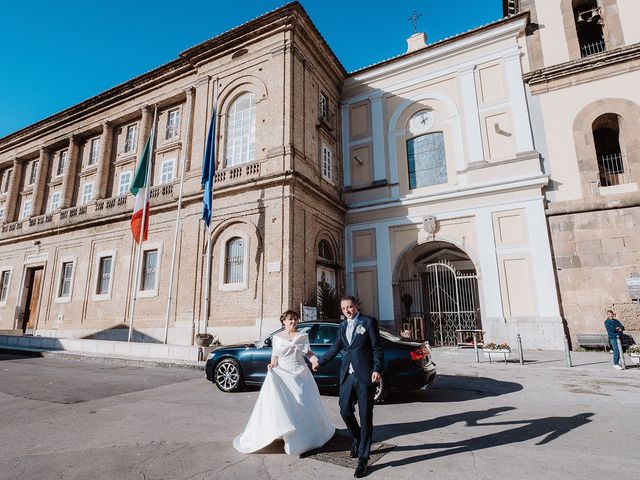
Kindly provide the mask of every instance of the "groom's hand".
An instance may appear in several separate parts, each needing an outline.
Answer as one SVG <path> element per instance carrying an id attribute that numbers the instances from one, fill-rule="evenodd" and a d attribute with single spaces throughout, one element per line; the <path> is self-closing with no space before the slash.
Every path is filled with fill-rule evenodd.
<path id="1" fill-rule="evenodd" d="M 373 372 L 371 378 L 372 383 L 376 383 L 380 382 L 381 378 L 381 377 L 380 373 L 376 372 Z"/>

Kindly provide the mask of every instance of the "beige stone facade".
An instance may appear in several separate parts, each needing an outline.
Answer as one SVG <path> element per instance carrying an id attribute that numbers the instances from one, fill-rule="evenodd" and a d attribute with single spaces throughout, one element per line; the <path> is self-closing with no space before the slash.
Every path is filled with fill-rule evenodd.
<path id="1" fill-rule="evenodd" d="M 628 287 L 640 273 L 640 249 L 636 238 L 640 222 L 640 194 L 638 190 L 640 119 L 640 97 L 636 86 L 640 80 L 640 36 L 635 26 L 640 15 L 638 2 L 631 0 L 595 0 L 583 1 L 521 0 L 517 2 L 505 2 L 505 9 L 511 7 L 511 13 L 531 11 L 533 25 L 526 37 L 531 69 L 525 72 L 536 148 L 543 154 L 545 171 L 550 175 L 550 183 L 546 191 L 546 206 L 563 318 L 572 337 L 582 333 L 603 333 L 607 309 L 613 308 L 630 331 L 640 331 L 640 307 Z"/>
<path id="2" fill-rule="evenodd" d="M 378 316 L 382 324 L 398 330 L 407 328 L 438 346 L 468 341 L 474 329 L 485 331 L 485 341 L 517 343 L 518 334 L 526 348 L 562 348 L 564 335 L 559 310 L 546 225 L 542 190 L 549 181 L 541 169 L 539 153 L 534 150 L 521 73 L 527 61 L 525 43 L 526 15 L 518 15 L 452 39 L 418 48 L 412 43 L 408 54 L 353 73 L 345 82 L 342 107 L 345 198 L 347 204 L 346 251 L 347 287 L 358 295 L 367 309 Z"/>
<path id="3" fill-rule="evenodd" d="M 0 265 L 4 283 L 0 305 L 0 328 L 21 328 L 40 335 L 124 339 L 130 322 L 136 251 L 129 225 L 134 199 L 127 191 L 139 156 L 156 117 L 156 138 L 152 172 L 150 231 L 144 250 L 134 322 L 136 340 L 163 341 L 168 303 L 169 343 L 190 344 L 195 332 L 209 331 L 225 342 L 253 338 L 273 330 L 283 310 L 316 301 L 316 268 L 333 269 L 335 288 L 342 279 L 344 214 L 339 164 L 340 124 L 335 115 L 345 71 L 299 5 L 290 4 L 186 51 L 170 63 L 0 140 L 0 210 L 2 214 Z M 202 192 L 200 181 L 207 128 L 216 98 L 217 164 L 214 188 L 214 212 L 209 240 L 201 220 Z M 212 241 L 210 317 L 203 318 L 207 242 Z M 169 285 L 181 177 L 184 187 L 172 292 Z M 330 246 L 330 259 L 318 257 L 320 241 Z"/>

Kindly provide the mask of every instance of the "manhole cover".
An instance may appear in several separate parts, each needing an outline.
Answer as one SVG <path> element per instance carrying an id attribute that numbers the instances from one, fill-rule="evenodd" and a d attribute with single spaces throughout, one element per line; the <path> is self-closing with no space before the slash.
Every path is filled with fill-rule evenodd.
<path id="1" fill-rule="evenodd" d="M 355 469 L 357 465 L 357 459 L 350 458 L 350 451 L 352 442 L 351 438 L 341 434 L 336 434 L 333 438 L 322 447 L 303 454 L 300 458 L 310 458 L 348 468 Z M 374 464 L 393 449 L 396 445 L 381 443 L 373 443 L 371 448 L 369 465 Z"/>

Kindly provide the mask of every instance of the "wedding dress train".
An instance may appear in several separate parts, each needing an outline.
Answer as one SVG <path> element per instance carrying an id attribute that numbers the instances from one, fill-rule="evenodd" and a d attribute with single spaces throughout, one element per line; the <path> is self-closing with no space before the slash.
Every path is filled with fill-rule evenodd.
<path id="1" fill-rule="evenodd" d="M 234 439 L 233 446 L 242 453 L 250 453 L 262 449 L 277 439 L 283 438 L 286 454 L 299 455 L 305 452 L 322 446 L 333 436 L 335 429 L 324 407 L 316 384 L 311 372 L 305 363 L 304 356 L 309 350 L 309 341 L 307 333 L 299 333 L 290 340 L 275 334 L 272 341 L 273 355 L 277 357 L 277 365 L 268 371 L 266 377 L 247 425 L 243 433 Z"/>

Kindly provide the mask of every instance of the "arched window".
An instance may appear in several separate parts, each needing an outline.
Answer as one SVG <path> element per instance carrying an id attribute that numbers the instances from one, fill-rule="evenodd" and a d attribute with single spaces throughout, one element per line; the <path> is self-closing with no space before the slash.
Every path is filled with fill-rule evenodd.
<path id="1" fill-rule="evenodd" d="M 323 259 L 330 261 L 334 261 L 334 257 L 333 252 L 330 245 L 328 241 L 323 239 L 319 241 L 318 248 L 318 256 Z"/>
<path id="2" fill-rule="evenodd" d="M 627 183 L 631 181 L 628 169 L 625 169 L 625 160 L 620 143 L 620 127 L 618 114 L 609 113 L 600 116 L 593 122 L 592 127 L 594 142 L 597 158 L 600 183 L 601 186 L 609 186 Z"/>
<path id="3" fill-rule="evenodd" d="M 254 93 L 244 93 L 234 100 L 229 109 L 226 137 L 226 145 L 225 166 L 228 167 L 254 161 L 255 157 L 256 118 L 255 97 Z"/>
<path id="4" fill-rule="evenodd" d="M 600 7 L 597 0 L 573 0 L 572 5 L 578 39 L 580 46 L 581 57 L 584 57 L 606 51 L 604 31 L 604 23 Z"/>
<path id="5" fill-rule="evenodd" d="M 226 284 L 237 284 L 245 282 L 244 281 L 245 243 L 242 237 L 233 237 L 227 241 L 225 249 L 225 271 L 224 278 Z"/>
<path id="6" fill-rule="evenodd" d="M 409 188 L 412 189 L 445 183 L 447 182 L 447 173 L 444 143 L 444 137 L 442 132 L 436 132 L 416 137 L 407 141 L 407 156 L 409 179 Z"/>

